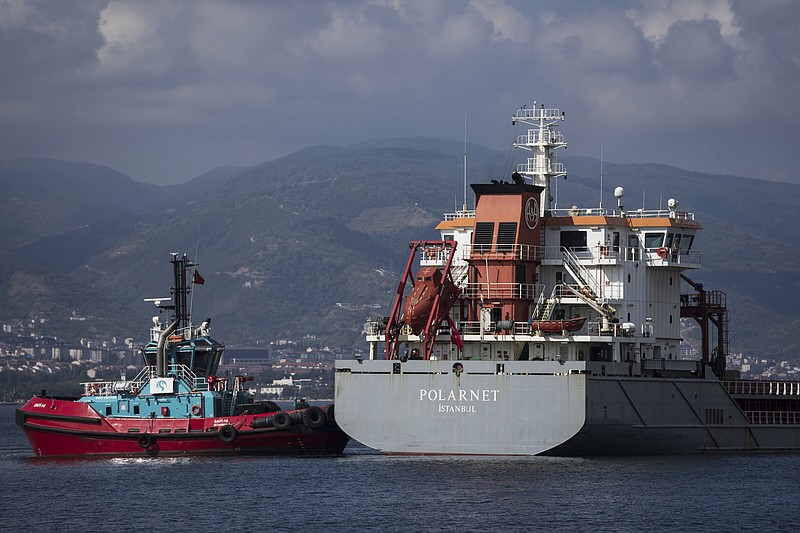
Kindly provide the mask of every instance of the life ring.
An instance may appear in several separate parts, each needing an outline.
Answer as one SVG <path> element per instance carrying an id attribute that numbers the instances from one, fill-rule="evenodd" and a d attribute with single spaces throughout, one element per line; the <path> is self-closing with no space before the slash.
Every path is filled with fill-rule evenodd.
<path id="1" fill-rule="evenodd" d="M 658 247 L 656 251 L 657 255 L 663 259 L 667 258 L 668 251 L 666 247 Z"/>
<path id="2" fill-rule="evenodd" d="M 150 448 L 154 443 L 153 437 L 149 434 L 142 434 L 138 439 L 138 444 L 141 448 L 146 449 Z"/>
<path id="3" fill-rule="evenodd" d="M 201 412 L 201 406 L 196 404 L 191 407 L 191 411 L 192 415 L 197 416 L 199 416 Z"/>
<path id="4" fill-rule="evenodd" d="M 97 392 L 97 390 L 95 386 L 94 385 L 90 385 L 88 388 L 87 394 L 92 396 L 96 394 Z"/>
<path id="5" fill-rule="evenodd" d="M 231 425 L 225 425 L 220 428 L 218 436 L 224 443 L 229 443 L 234 441 L 238 435 L 236 428 Z"/>
<path id="6" fill-rule="evenodd" d="M 287 412 L 281 411 L 277 411 L 271 418 L 272 426 L 279 430 L 284 430 L 288 428 L 291 423 L 291 419 Z"/>
<path id="7" fill-rule="evenodd" d="M 312 407 L 305 409 L 302 414 L 302 419 L 304 424 L 311 429 L 317 429 L 323 426 L 326 421 L 326 416 L 323 410 L 316 406 L 312 406 Z"/>

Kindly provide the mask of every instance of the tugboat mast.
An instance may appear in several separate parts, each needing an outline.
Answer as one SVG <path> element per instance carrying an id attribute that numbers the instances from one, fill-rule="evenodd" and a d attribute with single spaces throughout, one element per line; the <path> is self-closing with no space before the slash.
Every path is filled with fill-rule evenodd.
<path id="1" fill-rule="evenodd" d="M 565 113 L 554 108 L 546 109 L 542 103 L 537 109 L 535 100 L 531 109 L 524 106 L 516 111 L 512 117 L 512 125 L 519 122 L 533 126 L 525 134 L 518 136 L 513 146 L 527 150 L 533 153 L 532 157 L 527 158 L 527 162 L 517 165 L 517 173 L 523 176 L 531 184 L 543 188 L 540 216 L 545 216 L 551 208 L 552 197 L 549 190 L 549 183 L 551 178 L 566 177 L 567 173 L 563 164 L 554 157 L 553 152 L 559 148 L 565 148 L 567 144 L 562 134 L 556 128 L 558 121 L 565 121 Z"/>

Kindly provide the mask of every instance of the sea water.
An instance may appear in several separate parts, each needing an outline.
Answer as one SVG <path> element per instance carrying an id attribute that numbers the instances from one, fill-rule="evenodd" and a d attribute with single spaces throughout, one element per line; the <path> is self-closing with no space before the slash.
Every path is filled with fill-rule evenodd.
<path id="1" fill-rule="evenodd" d="M 287 457 L 230 457 L 54 460 L 35 459 L 21 429 L 14 424 L 14 406 L 0 406 L 0 530 L 17 531 L 123 532 L 254 531 L 264 532 L 437 531 L 800 531 L 800 455 L 725 455 L 603 458 L 395 457 L 380 455 L 357 443 L 350 443 L 342 456 L 319 458 Z"/>

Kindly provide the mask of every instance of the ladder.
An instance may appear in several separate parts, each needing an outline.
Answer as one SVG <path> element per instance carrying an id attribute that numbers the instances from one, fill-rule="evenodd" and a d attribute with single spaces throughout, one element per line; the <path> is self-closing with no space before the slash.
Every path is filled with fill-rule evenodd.
<path id="1" fill-rule="evenodd" d="M 587 287 L 595 298 L 599 298 L 600 288 L 599 284 L 592 273 L 583 265 L 575 254 L 569 248 L 561 247 L 565 268 L 581 287 Z"/>
<path id="2" fill-rule="evenodd" d="M 546 299 L 544 296 L 544 292 L 540 293 L 539 299 L 538 299 L 532 316 L 532 320 L 549 320 L 552 316 L 553 310 L 557 301 L 557 296 L 558 286 L 554 286 L 553 290 L 550 298 Z"/>
<path id="3" fill-rule="evenodd" d="M 455 285 L 462 288 L 466 283 L 468 275 L 469 269 L 469 263 L 463 263 L 465 264 L 453 265 L 451 269 L 452 277 Z"/>
<path id="4" fill-rule="evenodd" d="M 564 287 L 571 293 L 596 311 L 602 316 L 609 318 L 615 313 L 614 309 L 608 305 L 602 295 L 599 282 L 572 251 L 565 247 L 561 248 L 563 256 L 565 268 L 568 272 L 578 284 L 577 288 L 566 283 Z"/>

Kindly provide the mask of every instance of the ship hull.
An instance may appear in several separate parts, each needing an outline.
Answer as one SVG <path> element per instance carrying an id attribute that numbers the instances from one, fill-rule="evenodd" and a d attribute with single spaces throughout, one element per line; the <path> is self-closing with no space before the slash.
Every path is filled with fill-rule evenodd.
<path id="1" fill-rule="evenodd" d="M 337 423 L 354 439 L 386 454 L 545 455 L 563 456 L 684 454 L 734 452 L 800 451 L 800 424 L 769 425 L 751 424 L 720 382 L 714 379 L 628 376 L 624 374 L 602 375 L 598 366 L 596 374 L 584 362 L 530 361 L 388 361 L 373 360 L 361 362 L 337 361 L 336 386 Z M 618 363 L 619 370 L 633 367 Z M 617 367 L 607 363 L 608 371 Z"/>
<path id="2" fill-rule="evenodd" d="M 332 455 L 341 454 L 350 438 L 337 427 L 327 424 L 315 430 L 298 423 L 281 430 L 273 427 L 263 427 L 265 415 L 246 415 L 212 418 L 141 418 L 103 417 L 85 403 L 66 399 L 35 397 L 16 411 L 16 423 L 21 426 L 37 457 L 143 456 L 232 455 L 266 454 L 281 455 Z"/>

